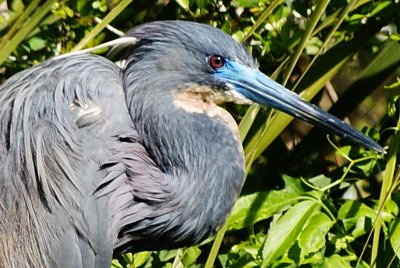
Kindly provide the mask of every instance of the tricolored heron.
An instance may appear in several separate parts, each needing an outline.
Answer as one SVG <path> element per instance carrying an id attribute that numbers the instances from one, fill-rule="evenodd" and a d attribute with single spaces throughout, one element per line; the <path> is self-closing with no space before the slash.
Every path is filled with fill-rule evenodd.
<path id="1" fill-rule="evenodd" d="M 138 39 L 127 58 L 126 66 L 122 69 L 103 57 L 84 54 L 49 60 L 12 77 L 0 87 L 0 263 L 7 267 L 109 267 L 113 252 L 165 249 L 195 244 L 216 231 L 224 222 L 242 186 L 244 178 L 244 157 L 236 123 L 227 112 L 215 104 L 223 100 L 245 103 L 253 102 L 272 107 L 348 138 L 353 142 L 382 153 L 382 147 L 340 120 L 307 103 L 260 72 L 257 63 L 243 46 L 221 31 L 210 26 L 184 21 L 159 21 L 138 26 L 127 34 Z"/>

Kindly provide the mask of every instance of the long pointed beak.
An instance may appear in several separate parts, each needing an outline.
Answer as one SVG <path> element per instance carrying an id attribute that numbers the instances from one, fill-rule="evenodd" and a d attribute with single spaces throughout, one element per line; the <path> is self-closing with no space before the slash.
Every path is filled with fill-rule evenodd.
<path id="1" fill-rule="evenodd" d="M 217 70 L 216 75 L 233 86 L 236 91 L 246 98 L 254 102 L 274 108 L 295 117 L 320 127 L 345 138 L 352 142 L 376 151 L 380 153 L 384 153 L 384 149 L 378 144 L 369 138 L 341 120 L 325 112 L 318 107 L 305 101 L 296 94 L 280 85 L 259 71 L 234 62 L 228 61 L 225 69 Z"/>

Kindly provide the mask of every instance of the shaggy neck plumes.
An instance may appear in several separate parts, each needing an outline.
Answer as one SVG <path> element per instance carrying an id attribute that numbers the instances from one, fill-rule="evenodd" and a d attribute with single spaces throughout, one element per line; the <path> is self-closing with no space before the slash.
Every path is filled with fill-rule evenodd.
<path id="1" fill-rule="evenodd" d="M 234 202 L 242 186 L 244 177 L 244 162 L 242 149 L 236 125 L 228 113 L 212 103 L 204 103 L 205 107 L 204 111 L 186 109 L 176 106 L 174 99 L 178 91 L 174 89 L 173 75 L 169 81 L 160 81 L 159 77 L 147 75 L 146 69 L 132 62 L 125 71 L 124 80 L 124 87 L 126 91 L 126 99 L 131 101 L 128 105 L 134 124 L 143 145 L 154 162 L 155 167 L 163 173 L 163 178 L 154 178 L 169 194 L 163 201 L 163 207 L 171 208 L 161 212 L 157 210 L 158 203 L 153 201 L 148 205 L 154 209 L 154 215 L 147 217 L 152 219 L 153 224 L 147 224 L 145 233 L 151 234 L 152 240 L 147 237 L 141 237 L 137 240 L 146 240 L 139 249 L 167 248 L 187 245 L 199 242 L 214 232 L 222 225 Z M 132 225 L 122 229 L 123 233 L 131 238 L 142 236 L 136 233 L 137 226 Z M 191 100 L 195 103 L 203 100 Z"/>

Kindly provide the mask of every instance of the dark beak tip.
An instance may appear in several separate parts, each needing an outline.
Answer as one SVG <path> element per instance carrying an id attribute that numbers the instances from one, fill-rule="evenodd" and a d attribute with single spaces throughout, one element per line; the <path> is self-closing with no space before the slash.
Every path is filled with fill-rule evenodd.
<path id="1" fill-rule="evenodd" d="M 376 150 L 376 152 L 380 154 L 381 155 L 386 155 L 387 153 L 387 152 L 383 147 L 379 146 Z"/>

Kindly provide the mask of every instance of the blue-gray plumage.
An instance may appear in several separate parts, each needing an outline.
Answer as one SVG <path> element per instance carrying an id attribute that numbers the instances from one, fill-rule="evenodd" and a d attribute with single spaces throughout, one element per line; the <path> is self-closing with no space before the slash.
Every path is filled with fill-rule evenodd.
<path id="1" fill-rule="evenodd" d="M 225 100 L 247 103 L 252 102 L 268 105 L 347 137 L 354 142 L 382 153 L 380 146 L 344 123 L 302 100 L 260 73 L 256 62 L 241 45 L 220 30 L 201 24 L 179 21 L 151 22 L 133 29 L 127 34 L 138 39 L 128 56 L 125 68 L 121 69 L 105 58 L 89 55 L 75 55 L 47 61 L 10 78 L 0 89 L 0 267 L 109 267 L 113 253 L 126 251 L 155 250 L 196 244 L 217 230 L 224 222 L 241 188 L 244 178 L 244 159 L 237 127 L 231 116 L 215 104 Z"/>

